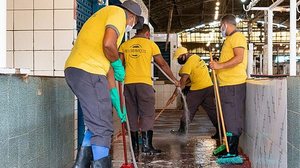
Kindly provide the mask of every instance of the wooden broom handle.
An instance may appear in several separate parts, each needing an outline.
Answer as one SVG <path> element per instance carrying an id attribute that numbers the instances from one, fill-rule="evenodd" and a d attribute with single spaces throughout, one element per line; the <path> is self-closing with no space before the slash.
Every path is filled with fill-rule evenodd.
<path id="1" fill-rule="evenodd" d="M 227 138 L 226 133 L 225 123 L 224 120 L 222 108 L 220 98 L 218 86 L 217 81 L 216 74 L 214 69 L 212 69 L 213 79 L 215 93 L 217 101 L 217 105 L 219 110 L 222 126 L 222 128 L 224 136 L 225 141 L 226 151 L 229 152 L 229 147 Z M 210 61 L 213 61 L 212 53 L 210 50 Z"/>

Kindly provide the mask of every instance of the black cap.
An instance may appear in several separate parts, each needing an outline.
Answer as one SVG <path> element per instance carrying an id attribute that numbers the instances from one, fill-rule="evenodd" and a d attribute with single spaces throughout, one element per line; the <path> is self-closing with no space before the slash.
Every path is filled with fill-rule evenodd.
<path id="1" fill-rule="evenodd" d="M 144 23 L 144 19 L 141 15 L 142 11 L 139 5 L 135 2 L 131 0 L 126 0 L 128 1 L 125 1 L 119 6 L 129 11 L 135 15 L 136 15 L 138 19 L 137 24 L 132 28 L 136 29 L 140 29 L 142 28 Z"/>

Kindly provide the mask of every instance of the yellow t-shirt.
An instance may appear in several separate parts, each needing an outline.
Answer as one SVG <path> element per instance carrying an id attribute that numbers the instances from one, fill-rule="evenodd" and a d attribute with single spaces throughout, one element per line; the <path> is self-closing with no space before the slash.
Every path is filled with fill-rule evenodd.
<path id="1" fill-rule="evenodd" d="M 219 83 L 220 86 L 236 85 L 241 84 L 246 82 L 247 74 L 246 75 L 247 61 L 247 41 L 244 35 L 240 32 L 237 32 L 225 38 L 227 39 L 225 40 L 223 45 L 219 62 L 221 63 L 226 62 L 233 58 L 234 57 L 234 53 L 233 49 L 239 47 L 241 47 L 245 49 L 244 51 L 244 55 L 243 62 L 239 64 L 234 67 L 230 68 L 217 70 L 217 76 Z"/>
<path id="2" fill-rule="evenodd" d="M 189 78 L 188 79 L 186 82 L 185 86 L 189 86 L 190 87 L 191 86 L 191 82 Z M 182 70 L 182 66 L 181 69 L 179 71 L 179 75 L 181 78 Z"/>
<path id="3" fill-rule="evenodd" d="M 182 75 L 185 74 L 189 75 L 189 78 L 191 82 L 191 86 L 190 90 L 198 90 L 203 89 L 209 87 L 213 85 L 211 78 L 209 74 L 208 69 L 204 61 L 197 55 L 191 55 L 186 62 L 182 67 L 180 71 L 181 76 Z"/>
<path id="4" fill-rule="evenodd" d="M 119 51 L 119 52 L 124 54 L 125 64 L 125 73 L 126 71 L 125 80 L 125 84 L 138 83 L 142 83 L 152 85 L 151 74 L 151 65 L 152 57 L 161 54 L 159 47 L 152 41 L 146 38 L 140 37 L 135 37 L 125 42 L 120 46 Z"/>
<path id="5" fill-rule="evenodd" d="M 86 22 L 82 28 L 80 32 L 73 48 L 70 55 L 65 64 L 65 68 L 72 67 L 78 68 L 93 74 L 106 75 L 108 71 L 110 66 L 110 62 L 106 57 L 103 51 L 103 40 L 106 28 L 108 27 L 112 28 L 117 31 L 118 36 L 117 43 L 117 48 L 121 43 L 122 39 L 124 35 L 126 24 L 126 16 L 125 12 L 122 8 L 115 6 L 108 6 L 103 8 L 91 16 Z"/>

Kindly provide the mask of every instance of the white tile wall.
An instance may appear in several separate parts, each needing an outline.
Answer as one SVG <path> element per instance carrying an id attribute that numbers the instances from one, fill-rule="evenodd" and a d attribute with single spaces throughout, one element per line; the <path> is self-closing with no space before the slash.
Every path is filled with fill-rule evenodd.
<path id="1" fill-rule="evenodd" d="M 53 9 L 53 0 L 34 0 L 34 9 Z"/>
<path id="2" fill-rule="evenodd" d="M 163 109 L 166 104 L 168 100 L 171 96 L 172 95 L 175 88 L 173 85 L 169 84 L 163 84 L 165 85 L 159 84 L 155 84 L 154 87 L 156 92 L 155 93 L 155 108 L 158 109 Z M 177 106 L 177 104 L 175 100 L 174 102 L 167 107 L 167 109 L 175 109 Z"/>
<path id="3" fill-rule="evenodd" d="M 64 76 L 64 71 L 60 70 L 61 71 L 54 71 L 54 75 L 57 76 Z"/>
<path id="4" fill-rule="evenodd" d="M 13 31 L 6 31 L 6 44 L 7 50 L 13 50 Z"/>
<path id="5" fill-rule="evenodd" d="M 73 10 L 55 10 L 54 13 L 54 28 L 57 29 L 73 29 L 74 27 L 74 22 L 73 20 L 74 14 Z"/>
<path id="6" fill-rule="evenodd" d="M 14 11 L 14 30 L 33 30 L 33 11 L 31 10 L 23 10 L 19 11 Z"/>
<path id="7" fill-rule="evenodd" d="M 35 31 L 34 34 L 34 49 L 37 50 L 53 50 L 53 31 Z"/>
<path id="8" fill-rule="evenodd" d="M 8 68 L 12 68 L 13 66 L 13 51 L 7 51 L 6 56 L 7 56 L 6 63 Z"/>
<path id="9" fill-rule="evenodd" d="M 31 31 L 15 31 L 14 34 L 14 40 L 15 48 L 13 49 L 18 50 L 33 50 L 33 32 Z"/>
<path id="10" fill-rule="evenodd" d="M 40 71 L 36 70 L 38 71 L 34 71 L 34 75 L 41 76 L 53 76 L 53 71 Z"/>
<path id="11" fill-rule="evenodd" d="M 54 8 L 57 9 L 73 9 L 74 7 L 74 0 L 54 0 Z"/>
<path id="12" fill-rule="evenodd" d="M 7 21 L 7 25 L 5 26 L 7 26 L 7 30 L 13 30 L 13 11 L 7 11 L 7 18 L 6 16 Z"/>
<path id="13" fill-rule="evenodd" d="M 34 51 L 34 69 L 37 70 L 48 70 L 53 71 L 53 51 Z"/>
<path id="14" fill-rule="evenodd" d="M 37 29 L 45 29 L 50 30 L 48 29 L 53 29 L 53 10 L 35 10 L 34 13 L 34 28 Z"/>
<path id="15" fill-rule="evenodd" d="M 70 51 L 55 51 L 54 54 L 54 59 L 55 59 L 54 63 L 54 67 L 55 71 L 64 70 L 64 68 L 65 62 L 68 57 L 70 53 Z"/>
<path id="16" fill-rule="evenodd" d="M 33 69 L 33 51 L 16 51 L 14 52 L 15 60 L 15 67 L 18 68 L 28 68 Z"/>
<path id="17" fill-rule="evenodd" d="M 57 50 L 69 50 L 74 46 L 72 45 L 73 39 L 73 30 L 57 30 L 55 31 L 54 32 L 54 49 Z"/>
<path id="18" fill-rule="evenodd" d="M 7 10 L 9 10 L 13 9 L 13 0 L 6 0 L 7 6 Z"/>
<path id="19" fill-rule="evenodd" d="M 14 1 L 14 9 L 33 9 L 33 0 L 7 0 L 10 1 Z"/>
<path id="20" fill-rule="evenodd" d="M 7 0 L 7 31 L 7 56 L 7 65 L 13 68 L 29 68 L 33 71 L 30 72 L 31 75 L 63 76 L 64 64 L 73 46 L 72 42 L 76 32 L 74 29 L 75 25 L 74 16 L 74 0 Z"/>

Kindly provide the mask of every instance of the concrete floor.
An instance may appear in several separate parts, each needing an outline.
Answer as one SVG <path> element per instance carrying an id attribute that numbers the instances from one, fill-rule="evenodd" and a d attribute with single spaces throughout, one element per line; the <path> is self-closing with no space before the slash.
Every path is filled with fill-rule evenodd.
<path id="1" fill-rule="evenodd" d="M 154 133 L 154 138 L 153 143 L 154 147 L 161 149 L 163 152 L 162 154 L 155 156 L 145 156 L 140 154 L 138 161 L 138 167 L 141 168 L 223 168 L 227 167 L 234 168 L 247 168 L 251 167 L 249 161 L 245 161 L 244 165 L 238 165 L 222 166 L 218 165 L 215 161 L 216 157 L 212 156 L 212 152 L 217 146 L 216 141 L 210 138 L 211 135 L 214 134 L 215 130 L 204 111 L 201 108 L 189 128 L 189 134 L 184 137 L 180 137 L 170 134 L 170 129 L 178 129 L 180 116 L 181 116 L 181 111 L 177 110 L 166 110 L 158 119 L 155 124 Z M 120 136 L 113 144 L 113 148 L 112 152 L 114 168 L 118 168 L 124 163 L 123 154 L 122 138 Z M 129 161 L 131 162 L 130 152 L 128 152 Z"/>

